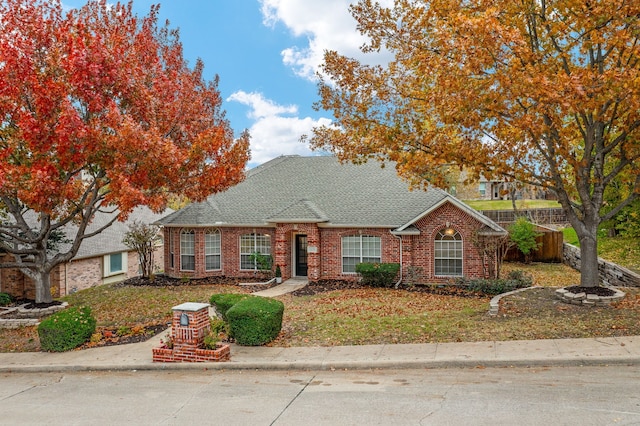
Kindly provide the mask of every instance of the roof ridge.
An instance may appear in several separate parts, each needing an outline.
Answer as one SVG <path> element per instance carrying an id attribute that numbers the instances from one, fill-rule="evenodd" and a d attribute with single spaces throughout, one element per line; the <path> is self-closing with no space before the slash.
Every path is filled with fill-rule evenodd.
<path id="1" fill-rule="evenodd" d="M 281 155 L 277 157 L 270 160 L 251 169 L 246 172 L 246 177 L 249 178 L 253 177 L 263 172 L 268 169 L 285 161 L 292 158 L 300 158 L 300 155 Z"/>

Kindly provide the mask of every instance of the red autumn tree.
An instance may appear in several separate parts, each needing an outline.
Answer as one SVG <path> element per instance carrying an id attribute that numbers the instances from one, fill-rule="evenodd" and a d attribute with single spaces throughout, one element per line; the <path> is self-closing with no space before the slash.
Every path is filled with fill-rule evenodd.
<path id="1" fill-rule="evenodd" d="M 360 30 L 371 39 L 364 52 L 383 51 L 393 57 L 386 66 L 370 66 L 332 51 L 325 54 L 319 107 L 333 111 L 336 127 L 317 127 L 311 140 L 313 147 L 332 149 L 342 160 L 365 161 L 369 158 L 395 161 L 400 174 L 414 182 L 443 184 L 447 168 L 454 165 L 485 174 L 486 178 L 500 177 L 554 190 L 581 242 L 581 286 L 598 286 L 597 226 L 640 198 L 640 2 L 621 0 L 395 0 L 391 9 L 370 0 L 361 0 L 350 8 Z M 605 191 L 616 184 L 625 189 L 606 206 Z"/>
<path id="2" fill-rule="evenodd" d="M 0 249 L 12 255 L 13 260 L 0 266 L 18 268 L 36 283 L 36 302 L 51 302 L 50 273 L 55 266 L 74 258 L 82 241 L 102 231 L 105 227 L 86 234 L 87 226 L 97 211 L 118 211 L 113 220 L 123 220 L 136 205 L 146 205 L 156 211 L 162 210 L 169 196 L 175 194 L 198 200 L 240 182 L 249 154 L 249 137 L 246 132 L 236 139 L 221 107 L 221 99 L 216 80 L 209 82 L 203 79 L 203 64 L 199 60 L 192 69 L 186 63 L 177 31 L 158 25 L 158 6 L 152 7 L 148 16 L 140 18 L 132 14 L 132 6 L 92 0 L 80 9 L 64 12 L 59 0 L 3 0 L 0 6 L 0 109 L 2 116 L 0 127 L 0 207 L 5 213 L 0 219 Z M 69 249 L 59 252 L 50 250 L 53 242 L 60 241 L 61 229 L 74 224 L 77 228 Z"/>

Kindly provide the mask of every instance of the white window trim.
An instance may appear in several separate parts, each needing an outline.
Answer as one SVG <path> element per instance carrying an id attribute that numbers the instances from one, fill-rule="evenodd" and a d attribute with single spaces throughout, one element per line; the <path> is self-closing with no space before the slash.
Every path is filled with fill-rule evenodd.
<path id="1" fill-rule="evenodd" d="M 250 255 L 256 251 L 257 245 L 258 236 L 270 239 L 269 240 L 269 253 L 262 253 L 260 254 L 271 256 L 272 254 L 271 236 L 267 234 L 260 234 L 254 231 L 254 232 L 248 234 L 244 234 L 239 236 L 239 271 L 258 271 L 257 262 L 254 261 L 254 267 L 251 269 L 243 269 L 242 260 L 242 256 L 246 255 Z M 242 240 L 243 236 L 253 236 L 253 244 L 251 253 L 246 253 L 242 252 Z"/>
<path id="2" fill-rule="evenodd" d="M 169 228 L 169 256 L 170 268 L 173 269 L 175 268 L 175 238 L 173 229 Z"/>
<path id="3" fill-rule="evenodd" d="M 440 240 L 436 239 L 441 232 L 443 232 L 443 228 L 436 234 L 436 238 L 434 238 L 434 246 L 433 258 L 434 276 L 439 277 L 451 278 L 454 277 L 456 278 L 465 276 L 464 275 L 465 264 L 464 259 L 464 239 L 459 231 L 455 230 L 455 234 L 460 235 L 460 240 L 452 240 L 460 243 L 461 254 L 461 258 L 453 257 L 455 258 L 447 257 L 436 257 L 436 246 L 438 241 L 453 241 L 451 240 Z M 436 270 L 436 260 L 460 260 L 461 264 L 461 274 L 452 275 L 438 274 Z"/>
<path id="4" fill-rule="evenodd" d="M 486 196 L 486 194 L 487 190 L 486 185 L 487 187 L 486 182 L 480 182 L 479 185 L 478 190 L 480 195 L 482 196 Z"/>
<path id="5" fill-rule="evenodd" d="M 364 262 L 363 261 L 363 252 L 362 247 L 363 241 L 363 237 L 371 237 L 378 238 L 380 245 L 380 250 L 379 263 L 383 262 L 382 261 L 382 239 L 380 236 L 376 235 L 360 234 L 362 235 L 343 235 L 340 240 L 341 250 L 341 274 L 348 275 L 356 275 L 358 272 L 345 272 L 344 267 L 344 263 L 343 242 L 344 237 L 359 237 L 359 243 L 360 251 L 359 255 L 360 263 Z M 348 257 L 353 257 L 352 255 Z"/>
<path id="6" fill-rule="evenodd" d="M 108 277 L 116 275 L 124 274 L 127 272 L 128 268 L 127 262 L 128 258 L 128 252 L 118 252 L 120 253 L 114 253 L 108 254 L 103 256 L 103 277 Z M 121 270 L 115 271 L 111 271 L 111 264 L 110 260 L 112 255 L 116 255 L 118 254 L 121 256 L 122 262 L 122 266 Z"/>
<path id="7" fill-rule="evenodd" d="M 196 268 L 196 235 L 195 230 L 191 229 L 184 229 L 180 231 L 179 245 L 180 243 L 180 271 L 191 272 L 195 272 Z M 182 237 L 183 233 L 188 233 L 193 235 L 193 254 L 184 255 L 182 251 L 183 246 L 182 245 Z M 183 256 L 188 256 L 193 257 L 194 261 L 193 263 L 194 265 L 193 269 L 184 269 L 182 260 Z"/>
<path id="8" fill-rule="evenodd" d="M 221 232 L 218 228 L 214 230 L 209 230 L 205 232 L 205 246 L 204 261 L 205 271 L 218 271 L 222 270 L 222 237 Z M 219 245 L 217 253 L 207 253 L 207 235 L 212 235 L 216 233 L 219 237 Z M 207 262 L 206 260 L 207 256 L 219 256 L 220 260 L 220 264 L 219 268 L 215 268 L 209 269 L 207 267 Z"/>

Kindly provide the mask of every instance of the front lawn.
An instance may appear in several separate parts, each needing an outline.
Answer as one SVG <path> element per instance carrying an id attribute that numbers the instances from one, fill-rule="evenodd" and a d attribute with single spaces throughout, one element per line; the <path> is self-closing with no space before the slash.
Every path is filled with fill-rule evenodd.
<path id="1" fill-rule="evenodd" d="M 315 346 L 499 340 L 640 335 L 640 289 L 624 289 L 628 296 L 616 306 L 596 308 L 567 305 L 553 298 L 553 287 L 577 284 L 580 280 L 577 272 L 562 264 L 511 264 L 505 264 L 504 273 L 517 268 L 533 275 L 534 284 L 546 287 L 541 290 L 528 290 L 505 298 L 500 313 L 496 318 L 488 316 L 490 296 L 436 294 L 406 289 L 386 289 L 356 288 L 324 292 L 308 296 L 285 295 L 278 298 L 285 303 L 283 330 L 280 335 L 270 346 Z M 64 298 L 72 305 L 90 305 L 98 322 L 98 327 L 119 330 L 135 330 L 142 326 L 165 325 L 171 320 L 171 307 L 184 302 L 207 302 L 212 294 L 224 292 L 245 292 L 249 290 L 235 285 L 196 285 L 168 286 L 138 286 L 106 285 L 79 292 Z M 27 327 L 16 330 L 0 330 L 0 352 L 38 351 L 39 345 L 35 327 Z"/>
<path id="2" fill-rule="evenodd" d="M 164 324 L 171 322 L 172 314 L 172 307 L 188 301 L 195 302 L 208 303 L 211 295 L 215 293 L 230 292 L 245 292 L 245 288 L 233 285 L 210 285 L 158 286 L 124 286 L 116 284 L 108 284 L 87 289 L 65 297 L 61 300 L 67 300 L 70 305 L 86 305 L 90 306 L 97 321 L 98 327 L 109 327 L 116 328 L 126 326 Z"/>

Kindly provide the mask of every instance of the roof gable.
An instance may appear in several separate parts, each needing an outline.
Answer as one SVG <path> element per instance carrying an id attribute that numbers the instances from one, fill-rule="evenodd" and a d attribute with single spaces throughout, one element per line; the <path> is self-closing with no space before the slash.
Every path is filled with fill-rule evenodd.
<path id="1" fill-rule="evenodd" d="M 475 210 L 451 195 L 447 194 L 447 197 L 441 200 L 437 203 L 431 206 L 421 214 L 403 225 L 394 230 L 394 233 L 400 234 L 406 231 L 409 231 L 414 228 L 414 224 L 421 219 L 437 209 L 446 203 L 450 203 L 459 209 L 463 211 L 483 224 L 489 230 L 501 234 L 506 234 L 507 231 L 488 217 Z"/>
<path id="2" fill-rule="evenodd" d="M 312 202 L 305 199 L 301 199 L 286 207 L 267 219 L 271 222 L 283 223 L 288 222 L 307 223 L 326 222 L 328 219 L 324 213 Z"/>

